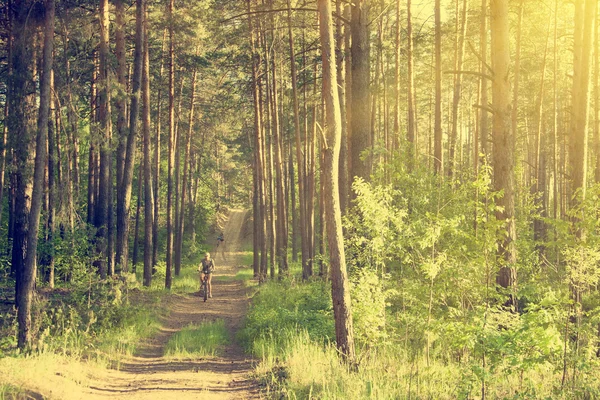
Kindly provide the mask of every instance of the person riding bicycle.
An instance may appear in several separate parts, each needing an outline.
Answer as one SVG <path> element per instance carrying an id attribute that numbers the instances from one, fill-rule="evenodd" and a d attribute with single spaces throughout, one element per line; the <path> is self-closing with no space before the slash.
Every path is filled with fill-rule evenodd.
<path id="1" fill-rule="evenodd" d="M 207 252 L 201 262 L 199 268 L 198 266 L 198 271 L 201 273 L 200 278 L 200 284 L 202 288 L 202 282 L 206 277 L 207 281 L 208 293 L 208 297 L 212 299 L 212 287 L 211 283 L 212 275 L 214 271 L 215 267 L 213 259 L 211 259 L 210 255 L 211 254 Z"/>
<path id="2" fill-rule="evenodd" d="M 219 247 L 219 246 L 223 241 L 224 243 L 224 235 L 222 232 L 218 235 L 217 240 L 217 247 Z"/>

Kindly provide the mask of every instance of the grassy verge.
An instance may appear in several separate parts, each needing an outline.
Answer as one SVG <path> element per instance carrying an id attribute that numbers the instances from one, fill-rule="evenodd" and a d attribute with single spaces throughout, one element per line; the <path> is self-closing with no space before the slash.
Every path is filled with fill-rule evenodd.
<path id="1" fill-rule="evenodd" d="M 561 388 L 561 371 L 548 364 L 542 364 L 522 372 L 506 373 L 514 370 L 509 360 L 499 360 L 499 369 L 486 371 L 482 376 L 482 358 L 477 356 L 449 358 L 426 357 L 424 352 L 403 339 L 402 332 L 392 332 L 394 321 L 389 321 L 390 336 L 401 340 L 380 339 L 368 342 L 357 340 L 358 371 L 348 369 L 334 345 L 333 315 L 328 285 L 320 282 L 297 284 L 292 281 L 285 281 L 281 284 L 270 282 L 261 286 L 254 298 L 239 338 L 247 349 L 261 360 L 256 370 L 256 374 L 269 398 L 380 399 L 434 398 L 438 399 L 479 398 L 484 387 L 488 398 L 532 398 L 572 399 L 580 398 L 580 393 L 570 388 Z M 360 326 L 355 326 L 355 338 L 360 336 Z"/>
<path id="2" fill-rule="evenodd" d="M 223 320 L 218 320 L 214 322 L 201 323 L 200 325 L 191 325 L 174 334 L 170 339 L 165 348 L 165 356 L 173 359 L 196 358 L 220 355 L 223 348 L 229 343 L 228 332 Z"/>

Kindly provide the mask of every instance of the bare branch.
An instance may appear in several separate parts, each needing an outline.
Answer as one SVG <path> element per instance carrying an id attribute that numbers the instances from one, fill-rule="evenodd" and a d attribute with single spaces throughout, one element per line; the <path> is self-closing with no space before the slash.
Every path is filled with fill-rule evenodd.
<path id="1" fill-rule="evenodd" d="M 494 78 L 490 75 L 485 74 L 475 71 L 455 70 L 447 70 L 449 71 L 444 71 L 445 74 L 460 74 L 473 75 L 485 78 L 490 80 L 490 82 Z"/>
<path id="2" fill-rule="evenodd" d="M 250 15 L 257 14 L 263 14 L 283 12 L 287 12 L 289 8 L 284 8 L 282 9 L 262 10 L 258 10 L 244 13 L 240 14 L 221 20 L 220 23 L 226 23 L 233 20 Z M 309 8 L 292 8 L 289 10 L 296 11 L 317 12 L 317 9 Z M 341 16 L 337 15 L 333 12 L 333 17 L 338 19 L 342 21 L 347 24 L 350 24 L 350 21 Z"/>

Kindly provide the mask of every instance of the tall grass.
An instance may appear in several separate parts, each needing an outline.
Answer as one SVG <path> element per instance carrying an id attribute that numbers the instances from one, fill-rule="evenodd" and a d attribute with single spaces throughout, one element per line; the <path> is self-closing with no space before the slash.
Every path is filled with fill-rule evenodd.
<path id="1" fill-rule="evenodd" d="M 482 368 L 483 360 L 480 356 L 466 355 L 459 357 L 426 357 L 423 351 L 407 342 L 382 339 L 368 343 L 359 342 L 358 353 L 359 366 L 357 370 L 349 369 L 333 343 L 333 319 L 328 287 L 322 283 L 297 284 L 285 282 L 283 284 L 269 283 L 263 285 L 255 296 L 240 337 L 246 348 L 261 360 L 256 370 L 256 377 L 266 388 L 267 395 L 275 398 L 362 399 L 464 399 L 479 398 L 484 389 L 488 398 L 524 399 L 528 398 L 577 399 L 594 392 L 594 383 L 586 384 L 586 388 L 561 387 L 561 371 L 546 362 L 525 370 L 518 370 L 511 366 L 511 359 L 501 360 L 496 368 Z"/>
<path id="2" fill-rule="evenodd" d="M 179 359 L 190 358 L 195 358 L 220 355 L 223 348 L 229 341 L 229 335 L 223 320 L 218 320 L 214 322 L 208 322 L 197 325 L 191 325 L 174 334 L 165 347 L 165 356 L 169 358 Z"/>

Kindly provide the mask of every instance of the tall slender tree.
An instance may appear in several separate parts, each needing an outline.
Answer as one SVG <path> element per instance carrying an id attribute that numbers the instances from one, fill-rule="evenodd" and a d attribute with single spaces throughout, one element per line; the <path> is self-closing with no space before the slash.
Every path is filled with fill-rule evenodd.
<path id="1" fill-rule="evenodd" d="M 504 192 L 496 201 L 498 208 L 496 212 L 496 218 L 504 223 L 506 232 L 499 241 L 498 248 L 500 267 L 496 280 L 501 287 L 513 290 L 516 284 L 516 272 L 515 267 L 517 254 L 515 244 L 516 236 L 515 213 L 514 162 L 514 138 L 510 122 L 511 113 L 509 71 L 510 64 L 508 0 L 491 0 L 490 6 L 491 18 L 491 24 L 493 79 L 492 83 L 493 133 L 494 148 L 493 155 L 494 180 L 495 190 Z M 516 307 L 516 298 L 513 292 L 510 297 L 511 306 Z"/>
<path id="2" fill-rule="evenodd" d="M 36 138 L 35 143 L 35 156 L 33 178 L 33 186 L 31 192 L 31 206 L 27 223 L 28 227 L 23 267 L 21 275 L 20 287 L 16 297 L 18 328 L 18 347 L 24 348 L 30 345 L 32 340 L 31 329 L 31 311 L 36 274 L 36 265 L 39 224 L 44 188 L 44 180 L 47 152 L 47 141 L 50 105 L 50 86 L 53 63 L 54 23 L 55 6 L 54 0 L 45 0 L 44 5 L 44 35 L 41 78 L 40 85 L 39 112 Z M 28 10 L 17 11 L 16 27 L 27 28 Z M 19 58 L 13 60 L 13 77 L 21 73 L 20 69 L 28 69 L 28 65 L 18 64 Z M 24 46 L 28 38 L 25 36 L 17 41 L 25 40 Z M 14 33 L 28 35 L 23 31 L 17 31 Z M 33 32 L 29 34 L 35 34 L 35 30 L 30 28 Z"/>
<path id="3" fill-rule="evenodd" d="M 151 163 L 150 112 L 150 70 L 149 51 L 148 28 L 148 21 L 147 0 L 142 0 L 143 18 L 143 40 L 142 97 L 142 120 L 143 142 L 143 165 L 144 187 L 144 280 L 144 286 L 150 286 L 152 278 L 153 256 L 153 236 L 154 213 L 152 179 Z"/>
<path id="4" fill-rule="evenodd" d="M 443 167 L 442 126 L 442 79 L 441 34 L 441 9 L 440 0 L 435 0 L 434 10 L 435 16 L 435 98 L 434 127 L 434 169 L 437 174 L 441 175 L 443 171 Z"/>
<path id="5" fill-rule="evenodd" d="M 174 4 L 174 0 L 169 0 L 168 6 L 169 30 L 169 125 L 168 148 L 168 174 L 167 178 L 168 182 L 167 193 L 167 222 L 166 268 L 165 287 L 171 289 L 172 277 L 173 247 L 173 235 L 174 225 L 173 216 L 174 176 L 175 154 L 175 124 L 174 83 L 175 65 L 174 42 L 174 23 L 173 18 Z"/>
<path id="6" fill-rule="evenodd" d="M 323 91 L 326 107 L 326 127 L 322 145 L 323 157 L 324 164 L 322 170 L 322 175 L 324 182 L 325 211 L 331 270 L 332 292 L 337 346 L 350 364 L 355 362 L 355 352 L 353 336 L 353 326 L 349 286 L 349 281 L 347 276 L 339 198 L 339 181 L 338 177 L 341 130 L 341 116 L 338 96 L 333 33 L 333 26 L 330 0 L 318 0 L 318 5 L 320 20 L 320 32 L 323 72 Z"/>
<path id="7" fill-rule="evenodd" d="M 126 144 L 121 186 L 117 200 L 117 242 L 121 249 L 120 254 L 121 258 L 117 262 L 121 267 L 124 272 L 128 272 L 128 251 L 129 217 L 133 179 L 133 171 L 135 162 L 137 145 L 137 138 L 139 123 L 139 113 L 140 105 L 144 39 L 143 34 L 143 0 L 136 0 L 136 29 L 132 84 L 131 97 L 129 111 L 129 128 Z"/>
<path id="8" fill-rule="evenodd" d="M 351 31 L 352 87 L 352 103 L 347 105 L 351 110 L 351 135 L 349 139 L 350 150 L 348 155 L 349 173 L 349 185 L 357 176 L 367 180 L 370 176 L 369 165 L 370 156 L 365 159 L 362 153 L 370 147 L 371 127 L 371 119 L 369 107 L 370 83 L 370 51 L 369 28 L 369 0 L 358 0 L 352 3 L 352 10 L 350 26 Z"/>

